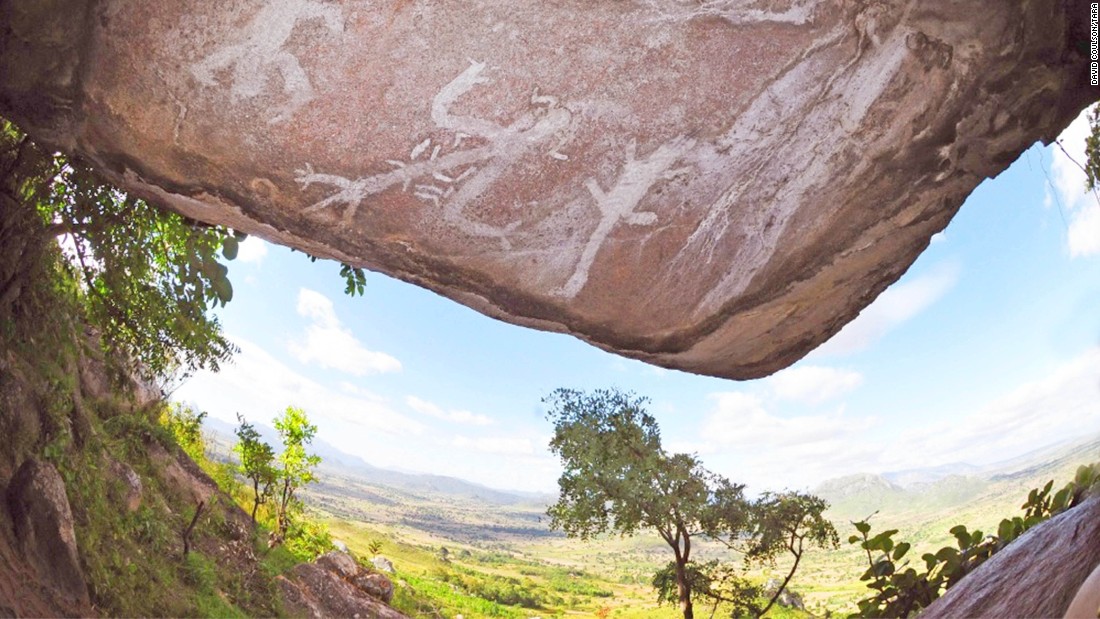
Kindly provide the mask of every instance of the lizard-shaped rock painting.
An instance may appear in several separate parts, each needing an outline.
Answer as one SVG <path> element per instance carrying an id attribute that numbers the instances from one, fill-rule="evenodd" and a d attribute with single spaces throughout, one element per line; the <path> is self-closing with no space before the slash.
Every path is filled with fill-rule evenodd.
<path id="1" fill-rule="evenodd" d="M 457 99 L 478 85 L 490 82 L 483 74 L 485 63 L 471 62 L 470 66 L 440 90 L 432 100 L 431 116 L 436 126 L 454 133 L 454 139 L 448 147 L 452 152 L 443 153 L 444 144 L 433 145 L 429 138 L 412 148 L 408 160 L 386 160 L 393 170 L 353 180 L 334 175 L 315 173 L 309 166 L 299 172 L 297 180 L 304 190 L 314 183 L 330 185 L 340 191 L 302 210 L 308 214 L 336 204 L 345 204 L 344 222 L 349 222 L 364 199 L 398 185 L 407 190 L 411 187 L 415 196 L 442 209 L 443 219 L 470 236 L 499 238 L 504 249 L 510 247 L 506 236 L 518 226 L 519 222 L 500 227 L 472 220 L 465 213 L 465 207 L 482 194 L 526 153 L 556 137 L 560 138 L 548 154 L 554 160 L 568 159 L 558 151 L 563 144 L 572 120 L 572 112 L 558 104 L 555 98 L 535 93 L 530 100 L 534 110 L 526 112 L 510 125 L 502 126 L 489 120 L 452 113 L 452 107 Z M 485 141 L 484 145 L 460 149 L 466 139 Z"/>

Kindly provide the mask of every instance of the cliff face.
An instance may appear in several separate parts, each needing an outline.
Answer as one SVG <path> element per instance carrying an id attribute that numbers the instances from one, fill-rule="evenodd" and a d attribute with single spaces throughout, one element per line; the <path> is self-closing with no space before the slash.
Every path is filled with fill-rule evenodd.
<path id="1" fill-rule="evenodd" d="M 222 223 L 308 252 L 393 274 L 507 321 L 573 334 L 601 347 L 661 365 L 738 378 L 761 376 L 791 363 L 838 330 L 906 269 L 981 180 L 999 172 L 1036 139 L 1051 140 L 1100 90 L 1088 87 L 1088 4 L 1080 1 L 928 0 L 660 0 L 430 3 L 413 0 L 308 0 L 142 3 L 123 0 L 23 2 L 2 0 L 0 18 L 0 108 L 33 135 L 93 161 L 125 187 L 200 220 Z"/>

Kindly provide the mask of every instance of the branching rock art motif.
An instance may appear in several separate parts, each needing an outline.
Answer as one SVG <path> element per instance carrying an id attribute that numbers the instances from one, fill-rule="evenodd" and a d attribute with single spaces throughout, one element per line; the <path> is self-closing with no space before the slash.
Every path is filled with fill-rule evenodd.
<path id="1" fill-rule="evenodd" d="M 648 156 L 640 160 L 636 158 L 636 142 L 632 141 L 627 147 L 626 161 L 618 178 L 610 190 L 604 191 L 594 177 L 586 179 L 585 185 L 600 211 L 600 220 L 588 240 L 571 277 L 558 292 L 559 296 L 573 297 L 586 285 L 590 269 L 600 248 L 615 227 L 620 223 L 639 226 L 652 225 L 657 222 L 657 214 L 652 212 L 637 212 L 637 207 L 655 184 L 689 172 L 691 167 L 670 168 L 695 145 L 694 139 L 681 136 L 661 146 Z"/>
<path id="2" fill-rule="evenodd" d="M 300 21 L 320 18 L 332 33 L 344 32 L 343 17 L 339 6 L 314 0 L 266 0 L 263 6 L 248 24 L 237 35 L 233 41 L 221 47 L 201 61 L 191 66 L 191 73 L 203 86 L 215 86 L 217 73 L 231 68 L 231 95 L 236 100 L 251 98 L 260 95 L 276 72 L 281 76 L 285 94 L 289 99 L 270 123 L 284 121 L 315 96 L 308 77 L 295 56 L 283 48 Z"/>
<path id="3" fill-rule="evenodd" d="M 681 0 L 677 2 L 670 2 L 666 0 L 642 0 L 643 4 L 660 15 L 661 20 L 674 20 L 679 21 L 701 17 L 717 17 L 736 24 L 778 23 L 800 25 L 812 20 L 814 6 L 818 3 L 814 0 L 794 0 L 786 10 L 776 10 L 768 5 L 775 3 L 762 0 Z"/>
<path id="4" fill-rule="evenodd" d="M 451 110 L 457 100 L 476 86 L 491 81 L 482 74 L 487 67 L 484 63 L 472 62 L 470 66 L 438 92 L 432 101 L 431 116 L 436 126 L 452 133 L 454 137 L 443 143 L 434 143 L 430 137 L 412 147 L 407 160 L 387 160 L 390 171 L 353 180 L 330 174 L 317 174 L 310 166 L 298 172 L 297 180 L 304 190 L 314 183 L 328 185 L 339 190 L 326 198 L 305 208 L 303 212 L 312 213 L 337 204 L 345 204 L 344 222 L 350 222 L 364 199 L 399 185 L 425 203 L 442 209 L 444 220 L 470 236 L 499 238 L 504 249 L 511 248 L 507 236 L 519 225 L 518 221 L 502 227 L 473 220 L 466 216 L 465 207 L 484 192 L 522 157 L 538 147 L 550 146 L 545 155 L 554 160 L 565 160 L 569 157 L 559 151 L 571 138 L 572 113 L 555 98 L 535 92 L 530 99 L 530 108 L 509 126 L 501 126 L 489 120 L 456 114 Z M 466 146 L 467 140 L 481 142 L 481 146 Z"/>

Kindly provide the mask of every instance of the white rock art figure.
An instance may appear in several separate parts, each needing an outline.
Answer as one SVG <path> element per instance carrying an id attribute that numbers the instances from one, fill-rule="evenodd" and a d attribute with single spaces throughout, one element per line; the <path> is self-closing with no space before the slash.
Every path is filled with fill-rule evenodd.
<path id="1" fill-rule="evenodd" d="M 392 171 L 351 180 L 337 175 L 315 173 L 310 166 L 298 172 L 297 180 L 304 190 L 314 183 L 332 186 L 340 191 L 302 210 L 308 214 L 339 203 L 347 206 L 342 220 L 350 223 L 363 199 L 399 185 L 422 201 L 442 209 L 443 219 L 462 232 L 474 236 L 499 238 L 504 249 L 511 248 L 507 237 L 519 225 L 518 221 L 502 227 L 473 220 L 466 216 L 465 207 L 482 194 L 505 172 L 529 152 L 553 141 L 546 156 L 558 162 L 569 158 L 559 151 L 569 139 L 573 114 L 553 97 L 535 93 L 530 100 L 531 108 L 507 127 L 488 120 L 453 113 L 452 108 L 458 99 L 477 85 L 490 82 L 483 74 L 485 63 L 471 62 L 470 66 L 438 92 L 431 103 L 431 117 L 437 127 L 452 132 L 454 137 L 446 143 L 433 144 L 431 137 L 412 147 L 408 160 L 386 160 Z M 462 148 L 467 140 L 481 140 L 484 145 Z"/>
<path id="2" fill-rule="evenodd" d="M 814 7 L 819 3 L 815 0 L 795 0 L 786 10 L 778 11 L 768 5 L 773 4 L 767 0 L 680 0 L 676 1 L 662 0 L 641 0 L 642 4 L 658 13 L 660 21 L 672 20 L 679 21 L 702 17 L 717 17 L 738 25 L 761 23 L 778 23 L 798 25 L 804 24 L 812 20 Z"/>
<path id="3" fill-rule="evenodd" d="M 654 212 L 637 212 L 637 207 L 655 184 L 663 180 L 669 180 L 690 171 L 690 167 L 671 169 L 695 144 L 695 140 L 681 136 L 659 147 L 642 160 L 636 158 L 636 142 L 632 141 L 627 147 L 626 161 L 618 178 L 610 190 L 604 192 L 596 179 L 591 177 L 586 180 L 585 185 L 600 211 L 600 219 L 584 248 L 571 277 L 557 293 L 562 296 L 573 297 L 587 284 L 589 271 L 599 250 L 615 227 L 621 223 L 639 226 L 656 224 L 658 217 Z"/>
<path id="4" fill-rule="evenodd" d="M 216 86 L 216 73 L 232 68 L 231 93 L 235 101 L 259 96 L 277 71 L 282 80 L 284 92 L 290 99 L 269 122 L 274 123 L 287 119 L 300 108 L 314 98 L 314 92 L 309 79 L 296 57 L 283 48 L 300 21 L 320 18 L 332 33 L 341 33 L 344 28 L 342 12 L 337 5 L 313 0 L 266 0 L 249 24 L 240 30 L 233 41 L 221 47 L 191 67 L 191 73 L 203 86 Z"/>

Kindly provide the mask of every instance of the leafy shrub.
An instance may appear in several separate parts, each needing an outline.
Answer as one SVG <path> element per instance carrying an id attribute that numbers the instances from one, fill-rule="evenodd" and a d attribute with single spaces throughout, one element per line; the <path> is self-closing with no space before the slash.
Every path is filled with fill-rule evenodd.
<path id="1" fill-rule="evenodd" d="M 205 443 L 202 433 L 202 423 L 206 416 L 207 412 L 198 412 L 186 405 L 175 403 L 165 407 L 161 417 L 161 424 L 169 430 L 177 443 L 191 459 L 200 464 L 206 461 L 205 452 Z"/>
<path id="2" fill-rule="evenodd" d="M 1032 527 L 1080 503 L 1088 491 L 1100 481 L 1100 463 L 1079 467 L 1073 480 L 1052 494 L 1053 479 L 1041 489 L 1031 490 L 1023 506 L 1024 516 L 1002 519 L 995 535 L 986 535 L 980 530 L 971 531 L 962 524 L 949 529 L 957 542 L 957 547 L 944 547 L 935 552 L 922 555 L 923 569 L 912 568 L 906 558 L 912 546 L 909 542 L 895 542 L 896 529 L 890 529 L 871 536 L 871 526 L 866 520 L 854 523 L 859 535 L 849 536 L 849 543 L 858 545 L 865 551 L 869 567 L 860 578 L 876 593 L 858 602 L 859 611 L 854 617 L 906 617 L 926 607 L 965 576 Z"/>
<path id="3" fill-rule="evenodd" d="M 289 527 L 284 541 L 286 548 L 301 561 L 310 561 L 325 553 L 335 549 L 328 527 L 316 521 L 302 518 L 295 518 Z"/>

